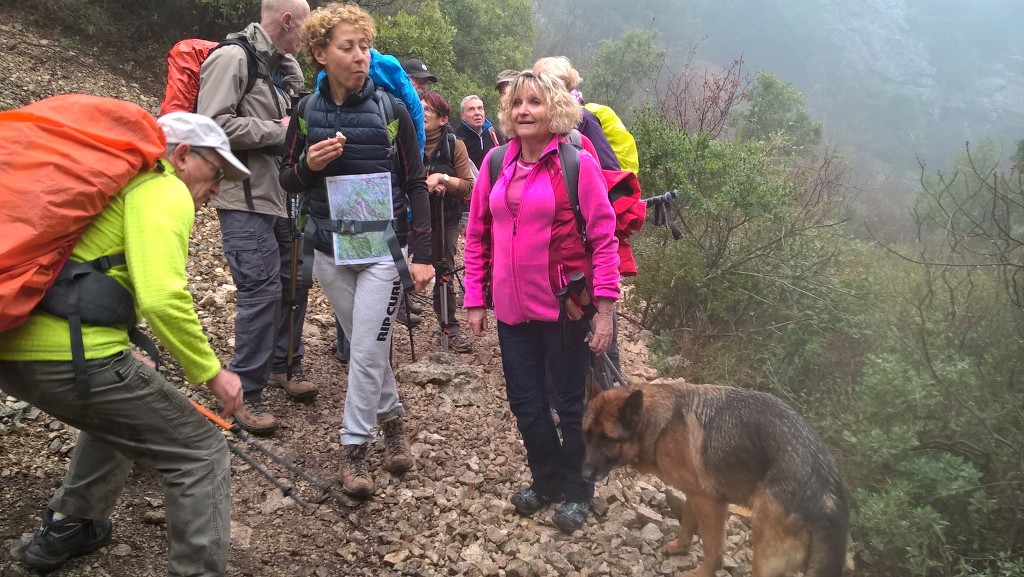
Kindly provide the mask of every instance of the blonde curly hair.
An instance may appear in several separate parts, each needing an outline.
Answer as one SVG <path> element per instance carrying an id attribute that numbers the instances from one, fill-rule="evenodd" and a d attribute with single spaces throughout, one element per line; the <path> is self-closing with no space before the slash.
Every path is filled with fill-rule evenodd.
<path id="1" fill-rule="evenodd" d="M 533 64 L 533 72 L 544 72 L 555 76 L 562 80 L 566 89 L 570 91 L 577 88 L 581 84 L 583 80 L 579 73 L 571 64 L 570 60 L 564 56 L 543 57 Z"/>
<path id="2" fill-rule="evenodd" d="M 305 19 L 300 32 L 300 39 L 312 62 L 318 71 L 324 67 L 317 60 L 313 52 L 314 48 L 324 48 L 329 44 L 334 28 L 341 24 L 347 24 L 351 25 L 364 34 L 368 41 L 372 43 L 377 34 L 375 24 L 370 14 L 355 4 L 329 3 L 315 10 Z"/>
<path id="3" fill-rule="evenodd" d="M 516 136 L 516 123 L 513 117 L 512 105 L 521 89 L 528 88 L 535 90 L 547 106 L 550 123 L 550 131 L 554 134 L 565 134 L 577 126 L 582 119 L 582 108 L 578 101 L 569 93 L 560 79 L 550 74 L 524 70 L 511 81 L 509 88 L 501 98 L 501 108 L 499 114 L 499 121 L 502 132 L 511 137 Z"/>

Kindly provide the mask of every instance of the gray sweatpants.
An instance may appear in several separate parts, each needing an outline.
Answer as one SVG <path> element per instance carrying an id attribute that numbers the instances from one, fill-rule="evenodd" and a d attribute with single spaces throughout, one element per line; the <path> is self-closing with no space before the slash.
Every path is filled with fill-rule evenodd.
<path id="1" fill-rule="evenodd" d="M 342 445 L 363 444 L 372 441 L 375 424 L 392 417 L 405 415 L 405 411 L 398 394 L 397 385 L 389 358 L 393 326 L 402 290 L 396 265 L 391 261 L 369 264 L 336 266 L 332 255 L 315 251 L 313 271 L 351 344 L 349 362 L 348 385 L 340 437 Z"/>
<path id="2" fill-rule="evenodd" d="M 91 395 L 83 401 L 74 391 L 74 371 L 70 362 L 26 362 L 0 361 L 0 388 L 81 431 L 62 485 L 50 502 L 49 508 L 67 515 L 91 519 L 109 518 L 124 487 L 134 461 L 152 466 L 162 477 L 165 502 L 168 546 L 168 576 L 220 576 L 226 571 L 230 537 L 230 455 L 223 434 L 191 405 L 188 399 L 158 373 L 134 359 L 126 351 L 112 357 L 87 361 Z"/>

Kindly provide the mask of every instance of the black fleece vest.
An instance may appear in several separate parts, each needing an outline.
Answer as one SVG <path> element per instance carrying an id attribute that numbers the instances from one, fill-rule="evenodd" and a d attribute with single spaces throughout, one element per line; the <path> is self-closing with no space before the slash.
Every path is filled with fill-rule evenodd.
<path id="1" fill-rule="evenodd" d="M 405 195 L 398 169 L 397 155 L 388 137 L 388 132 L 378 104 L 374 99 L 375 85 L 368 78 L 361 91 L 352 94 L 341 106 L 334 104 L 329 95 L 329 85 L 325 82 L 321 84 L 322 97 L 309 99 L 305 104 L 314 106 L 309 110 L 302 110 L 307 121 L 307 146 L 335 136 L 338 131 L 342 132 L 346 138 L 343 155 L 327 166 L 321 173 L 324 177 L 329 176 L 368 174 L 390 172 L 395 220 L 393 224 L 397 236 L 402 246 L 406 245 L 409 232 Z M 331 219 L 325 184 L 322 177 L 308 192 L 308 207 L 312 217 L 325 219 Z M 330 232 L 318 229 L 314 234 L 314 248 L 328 254 L 333 254 L 333 245 Z"/>

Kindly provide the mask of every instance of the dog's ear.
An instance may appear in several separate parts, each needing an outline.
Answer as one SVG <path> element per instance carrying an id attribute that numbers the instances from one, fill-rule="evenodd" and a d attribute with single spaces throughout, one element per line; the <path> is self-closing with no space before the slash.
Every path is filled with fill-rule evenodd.
<path id="1" fill-rule="evenodd" d="M 619 411 L 619 417 L 625 427 L 630 431 L 635 431 L 639 426 L 642 417 L 643 409 L 643 394 L 642 390 L 636 390 L 629 394 Z"/>

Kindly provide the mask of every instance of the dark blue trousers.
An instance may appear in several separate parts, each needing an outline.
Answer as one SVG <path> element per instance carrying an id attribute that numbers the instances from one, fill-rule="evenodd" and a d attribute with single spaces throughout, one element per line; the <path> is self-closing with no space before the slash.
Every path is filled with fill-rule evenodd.
<path id="1" fill-rule="evenodd" d="M 527 452 L 527 461 L 533 477 L 532 489 L 550 498 L 589 503 L 594 493 L 594 485 L 582 480 L 581 471 L 584 455 L 582 424 L 590 351 L 584 340 L 587 328 L 584 323 L 573 323 L 571 343 L 567 351 L 563 349 L 559 324 L 554 322 L 529 322 L 511 326 L 499 321 L 497 327 L 508 399 Z M 561 424 L 556 428 L 551 413 L 545 382 L 546 367 L 550 371 L 554 387 L 552 399 Z"/>

